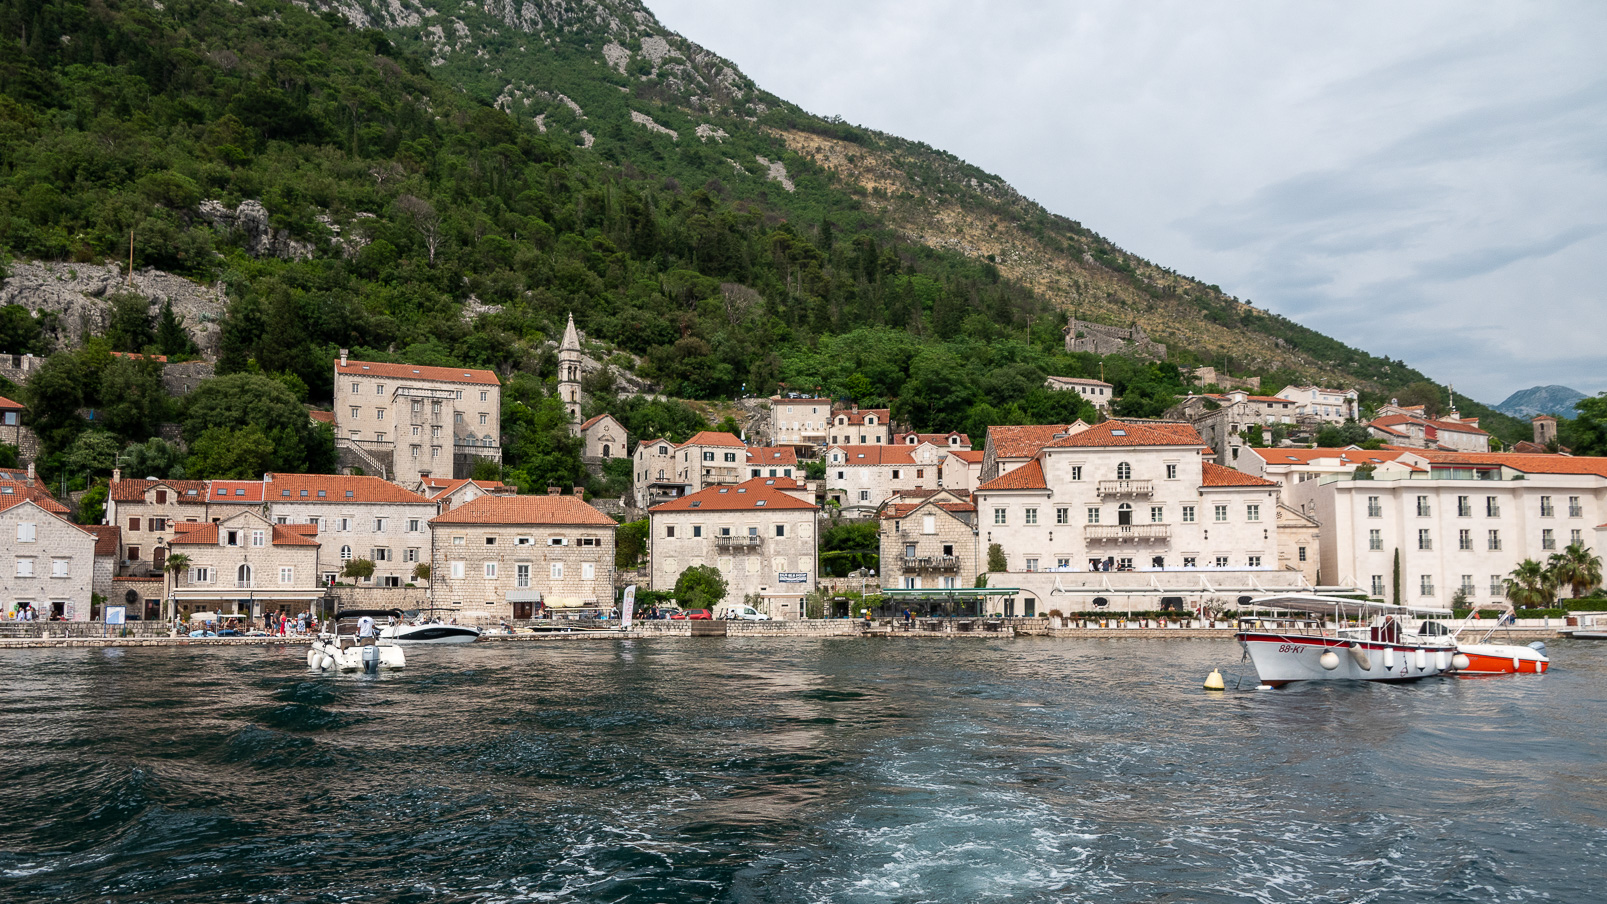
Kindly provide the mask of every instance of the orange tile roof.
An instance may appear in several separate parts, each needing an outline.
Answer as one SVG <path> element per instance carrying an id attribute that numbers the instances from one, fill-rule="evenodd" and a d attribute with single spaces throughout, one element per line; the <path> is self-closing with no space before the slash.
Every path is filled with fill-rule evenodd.
<path id="1" fill-rule="evenodd" d="M 501 385 L 498 377 L 491 370 L 356 361 L 350 360 L 343 366 L 337 358 L 334 366 L 338 375 L 375 376 L 393 379 L 411 379 L 453 383 L 465 383 L 487 385 Z"/>
<path id="2" fill-rule="evenodd" d="M 1337 459 L 1343 463 L 1358 464 L 1392 461 L 1411 453 L 1405 450 L 1374 450 L 1335 448 L 1308 449 L 1304 448 L 1264 448 L 1246 447 L 1246 451 L 1261 458 L 1269 464 L 1308 464 L 1320 459 Z"/>
<path id="3" fill-rule="evenodd" d="M 957 438 L 960 445 L 968 448 L 971 444 L 971 440 L 967 434 L 959 432 L 943 433 L 910 433 L 895 434 L 892 441 L 896 444 L 902 444 L 917 445 L 923 442 L 947 448 L 952 448 L 949 441 L 952 438 Z M 909 442 L 911 437 L 915 439 L 914 443 Z"/>
<path id="4" fill-rule="evenodd" d="M 929 499 L 918 502 L 910 503 L 894 503 L 884 508 L 879 517 L 883 520 L 899 520 L 907 517 L 923 506 L 934 505 L 952 514 L 967 512 L 976 512 L 974 504 L 955 502 L 933 502 Z"/>
<path id="5" fill-rule="evenodd" d="M 784 478 L 755 478 L 729 487 L 710 487 L 695 493 L 653 507 L 649 513 L 663 513 L 692 511 L 818 510 L 818 506 L 791 495 L 782 489 L 799 489 L 798 481 Z"/>
<path id="6" fill-rule="evenodd" d="M 1193 426 L 1185 424 L 1125 422 L 1111 420 L 1103 422 L 1079 433 L 1048 443 L 1045 448 L 1121 447 L 1133 446 L 1205 446 L 1204 442 Z"/>
<path id="7" fill-rule="evenodd" d="M 1227 467 L 1208 462 L 1202 462 L 1202 487 L 1276 487 L 1280 485 L 1278 482 L 1261 478 Z"/>
<path id="8" fill-rule="evenodd" d="M 489 492 L 512 489 L 500 481 L 490 481 L 465 479 L 456 479 L 426 478 L 423 482 L 423 487 L 430 499 L 437 499 L 445 495 L 449 495 L 471 484 Z"/>
<path id="9" fill-rule="evenodd" d="M 174 536 L 169 545 L 217 545 L 219 541 L 219 524 L 215 522 L 178 522 L 173 525 Z M 304 546 L 316 547 L 321 545 L 315 538 L 317 531 L 316 525 L 307 524 L 289 525 L 271 524 L 270 542 L 271 546 Z"/>
<path id="10" fill-rule="evenodd" d="M 97 537 L 94 554 L 98 557 L 103 556 L 117 556 L 121 538 L 121 528 L 116 525 L 88 525 L 83 528 Z"/>
<path id="11" fill-rule="evenodd" d="M 110 483 L 109 496 L 113 501 L 124 502 L 142 502 L 146 491 L 154 487 L 163 486 L 173 490 L 177 493 L 177 502 L 204 502 L 209 482 L 202 480 L 170 480 L 124 479 Z M 189 490 L 194 490 L 195 494 L 189 494 Z"/>
<path id="12" fill-rule="evenodd" d="M 603 413 L 592 417 L 581 424 L 579 430 L 586 430 L 598 422 L 606 418 L 612 419 L 619 424 L 618 420 L 607 413 Z"/>
<path id="13" fill-rule="evenodd" d="M 974 451 L 967 449 L 950 449 L 949 454 L 969 464 L 979 464 L 984 460 L 985 452 L 981 451 Z"/>
<path id="14" fill-rule="evenodd" d="M 264 501 L 264 483 L 259 481 L 212 480 L 207 491 L 208 502 L 220 503 L 257 504 Z"/>
<path id="15" fill-rule="evenodd" d="M 858 410 L 846 409 L 839 409 L 834 411 L 832 416 L 834 420 L 839 417 L 845 417 L 849 426 L 863 425 L 867 416 L 873 415 L 880 418 L 880 423 L 872 426 L 883 426 L 890 422 L 890 409 L 862 409 Z"/>
<path id="16" fill-rule="evenodd" d="M 913 453 L 917 447 L 904 445 L 860 444 L 837 444 L 829 446 L 827 451 L 840 450 L 844 456 L 844 462 L 829 462 L 832 467 L 849 466 L 914 465 Z"/>
<path id="17" fill-rule="evenodd" d="M 336 420 L 335 415 L 333 411 L 316 410 L 310 410 L 308 412 L 310 419 L 316 422 L 334 424 Z"/>
<path id="18" fill-rule="evenodd" d="M 1056 435 L 1070 433 L 1078 424 L 1064 425 L 1005 425 L 993 426 L 988 429 L 988 437 L 993 445 L 997 458 L 1025 458 L 1033 456 L 1042 448 L 1055 440 Z"/>
<path id="19" fill-rule="evenodd" d="M 780 466 L 797 466 L 796 447 L 790 446 L 752 446 L 747 449 L 748 463 L 752 465 L 766 464 Z"/>
<path id="20" fill-rule="evenodd" d="M 1546 453 L 1542 454 L 1440 451 L 1436 450 L 1412 450 L 1434 464 L 1500 465 L 1525 473 L 1571 475 L 1590 475 L 1607 477 L 1607 457 L 1579 456 Z"/>
<path id="21" fill-rule="evenodd" d="M 1474 423 L 1423 418 L 1404 415 L 1390 415 L 1374 419 L 1368 426 L 1384 428 L 1391 428 L 1406 424 L 1415 424 L 1425 426 L 1431 426 L 1437 429 L 1479 435 L 1489 435 Z"/>
<path id="22" fill-rule="evenodd" d="M 707 431 L 699 431 L 684 443 L 679 444 L 678 448 L 688 446 L 732 446 L 746 448 L 745 443 L 734 435 L 725 432 Z"/>
<path id="23" fill-rule="evenodd" d="M 522 525 L 556 525 L 615 528 L 614 521 L 575 495 L 523 495 L 509 496 L 485 495 L 430 520 L 431 525 L 476 524 Z"/>
<path id="24" fill-rule="evenodd" d="M 979 486 L 977 492 L 1000 490 L 1026 490 L 1047 489 L 1046 479 L 1039 459 L 1035 458 L 1026 463 Z"/>
<path id="25" fill-rule="evenodd" d="M 429 500 L 420 495 L 377 477 L 309 474 L 269 474 L 264 477 L 266 503 L 295 501 L 314 502 L 381 503 L 410 503 L 427 504 Z"/>
<path id="26" fill-rule="evenodd" d="M 114 351 L 109 354 L 118 357 L 127 358 L 137 360 L 149 359 L 161 363 L 167 363 L 168 359 L 166 355 L 148 355 L 141 353 L 133 353 Z"/>
<path id="27" fill-rule="evenodd" d="M 70 509 L 55 499 L 46 489 L 37 485 L 30 487 L 23 481 L 0 481 L 0 498 L 21 500 L 26 499 L 32 501 L 53 514 L 62 515 L 70 513 Z"/>
<path id="28" fill-rule="evenodd" d="M 322 545 L 315 538 L 317 531 L 316 526 L 308 524 L 294 525 L 285 525 L 273 524 L 272 529 L 272 546 L 318 546 Z"/>
<path id="29" fill-rule="evenodd" d="M 26 406 L 5 397 L 0 397 L 0 410 L 24 410 Z"/>

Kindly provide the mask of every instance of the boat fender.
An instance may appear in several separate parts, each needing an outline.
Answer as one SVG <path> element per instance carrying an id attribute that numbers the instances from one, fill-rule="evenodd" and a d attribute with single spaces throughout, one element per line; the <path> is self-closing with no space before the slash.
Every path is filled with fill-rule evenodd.
<path id="1" fill-rule="evenodd" d="M 1213 690 L 1220 691 L 1225 689 L 1225 683 L 1223 677 L 1218 669 L 1214 669 L 1206 678 L 1203 687 L 1207 690 Z"/>
<path id="2" fill-rule="evenodd" d="M 1444 671 L 1448 669 L 1451 663 L 1451 657 L 1447 650 L 1442 649 L 1435 652 L 1435 666 L 1438 671 Z"/>
<path id="3" fill-rule="evenodd" d="M 316 669 L 319 655 L 316 650 L 309 650 L 307 656 L 307 664 L 309 669 Z"/>
<path id="4" fill-rule="evenodd" d="M 1339 657 L 1331 650 L 1326 650 L 1320 657 L 1319 661 L 1321 666 L 1326 670 L 1331 671 L 1337 668 L 1339 663 Z"/>
<path id="5" fill-rule="evenodd" d="M 1542 641 L 1537 640 L 1528 644 L 1529 648 L 1542 653 L 1546 650 L 1546 644 Z"/>
<path id="6" fill-rule="evenodd" d="M 1521 665 L 1521 661 L 1519 656 L 1514 655 L 1512 660 L 1514 673 L 1521 673 L 1522 670 Z"/>
<path id="7" fill-rule="evenodd" d="M 1468 669 L 1471 663 L 1470 659 L 1466 654 L 1459 652 L 1452 656 L 1451 661 L 1452 667 L 1456 670 L 1460 671 Z"/>
<path id="8" fill-rule="evenodd" d="M 1395 663 L 1395 650 L 1391 647 L 1385 647 L 1383 651 L 1383 663 L 1385 671 L 1393 671 Z"/>
<path id="9" fill-rule="evenodd" d="M 1351 657 L 1362 671 L 1371 671 L 1371 666 L 1370 658 L 1365 650 L 1361 648 L 1358 644 L 1353 643 L 1348 646 L 1348 651 Z"/>
<path id="10" fill-rule="evenodd" d="M 1415 653 L 1415 666 L 1420 671 L 1427 670 L 1428 664 L 1427 651 L 1422 647 L 1417 647 Z"/>
<path id="11" fill-rule="evenodd" d="M 334 659 L 326 653 L 321 657 L 319 666 L 320 670 L 327 670 L 333 667 L 335 663 Z"/>

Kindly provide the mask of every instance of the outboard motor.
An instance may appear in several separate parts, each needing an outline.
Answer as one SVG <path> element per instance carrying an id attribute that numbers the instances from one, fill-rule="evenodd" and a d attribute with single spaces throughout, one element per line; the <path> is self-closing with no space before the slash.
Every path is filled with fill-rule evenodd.
<path id="1" fill-rule="evenodd" d="M 380 649 L 375 645 L 369 645 L 361 648 L 361 655 L 363 670 L 366 674 L 377 675 L 380 664 Z"/>

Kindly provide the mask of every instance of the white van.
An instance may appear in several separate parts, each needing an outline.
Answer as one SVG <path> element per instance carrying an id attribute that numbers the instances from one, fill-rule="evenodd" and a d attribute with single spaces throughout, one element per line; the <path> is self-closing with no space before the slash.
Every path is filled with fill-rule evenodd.
<path id="1" fill-rule="evenodd" d="M 770 616 L 759 612 L 751 606 L 746 604 L 722 604 L 716 608 L 714 618 L 723 619 L 753 621 L 765 621 L 770 620 Z"/>

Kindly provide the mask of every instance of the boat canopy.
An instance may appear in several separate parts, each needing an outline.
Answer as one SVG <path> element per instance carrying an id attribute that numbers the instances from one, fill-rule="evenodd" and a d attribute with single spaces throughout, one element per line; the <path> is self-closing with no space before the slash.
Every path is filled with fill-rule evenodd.
<path id="1" fill-rule="evenodd" d="M 1449 610 L 1440 608 L 1401 606 L 1374 601 L 1313 594 L 1282 594 L 1254 599 L 1249 605 L 1255 608 L 1269 608 L 1320 614 L 1339 612 L 1357 616 L 1392 615 L 1399 617 L 1418 617 L 1423 616 L 1446 617 L 1452 614 Z"/>
<path id="2" fill-rule="evenodd" d="M 366 616 L 377 619 L 381 618 L 394 617 L 398 619 L 402 619 L 402 611 L 398 609 L 345 609 L 334 612 L 333 619 L 339 620 L 360 618 Z"/>

